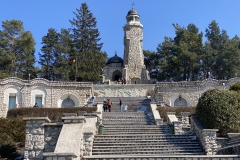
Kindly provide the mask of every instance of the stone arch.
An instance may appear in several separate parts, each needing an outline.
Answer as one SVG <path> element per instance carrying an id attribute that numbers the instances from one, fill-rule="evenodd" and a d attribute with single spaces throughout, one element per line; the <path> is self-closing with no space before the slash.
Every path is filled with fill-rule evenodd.
<path id="1" fill-rule="evenodd" d="M 35 105 L 33 104 L 37 103 L 35 101 L 37 96 L 42 97 L 42 105 L 45 106 L 46 104 L 46 98 L 47 92 L 45 88 L 39 87 L 35 87 L 37 88 L 32 89 L 31 94 L 31 100 L 30 105 L 33 106 Z"/>
<path id="2" fill-rule="evenodd" d="M 67 106 L 65 107 L 69 107 L 73 106 L 71 107 L 78 106 L 79 106 L 79 101 L 77 97 L 73 94 L 72 93 L 70 94 L 65 94 L 61 96 L 58 100 L 58 104 L 57 102 L 58 108 L 61 108 L 63 104 Z M 73 105 L 74 103 L 74 106 Z"/>
<path id="3" fill-rule="evenodd" d="M 22 95 L 20 89 L 17 87 L 12 85 L 8 87 L 4 92 L 4 98 L 3 103 L 6 104 L 7 109 L 8 111 L 9 103 L 9 97 L 11 96 L 15 96 L 16 98 L 16 108 L 19 108 L 22 104 L 21 99 L 22 101 Z"/>
<path id="4" fill-rule="evenodd" d="M 122 72 L 118 70 L 115 70 L 112 74 L 112 81 L 118 81 L 119 78 L 122 78 Z"/>
<path id="5" fill-rule="evenodd" d="M 171 98 L 170 101 L 170 106 L 192 106 L 192 103 L 190 97 L 186 96 L 188 95 L 182 94 L 177 94 Z"/>

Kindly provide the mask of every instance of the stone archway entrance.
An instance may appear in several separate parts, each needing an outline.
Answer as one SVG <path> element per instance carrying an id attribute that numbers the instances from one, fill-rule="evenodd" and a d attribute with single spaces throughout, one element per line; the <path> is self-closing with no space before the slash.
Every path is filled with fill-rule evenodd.
<path id="1" fill-rule="evenodd" d="M 67 108 L 74 107 L 75 106 L 75 102 L 69 97 L 68 97 L 64 100 L 63 101 L 61 107 L 63 108 Z"/>
<path id="2" fill-rule="evenodd" d="M 178 107 L 176 106 L 188 106 L 187 101 L 183 98 L 179 98 L 175 100 L 174 105 L 174 106 Z"/>
<path id="3" fill-rule="evenodd" d="M 120 77 L 121 79 L 122 77 L 122 73 L 118 70 L 117 70 L 113 72 L 112 77 L 112 81 L 118 81 Z"/>

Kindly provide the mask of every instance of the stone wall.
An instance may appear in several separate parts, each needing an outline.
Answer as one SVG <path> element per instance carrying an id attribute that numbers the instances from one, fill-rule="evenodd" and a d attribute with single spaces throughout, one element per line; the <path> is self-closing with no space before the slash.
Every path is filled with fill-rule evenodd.
<path id="1" fill-rule="evenodd" d="M 199 121 L 197 117 L 191 117 L 191 129 L 192 133 L 193 133 L 197 136 L 199 141 L 201 144 L 204 150 L 206 155 L 214 155 L 217 153 L 218 147 L 217 142 L 217 138 L 216 131 L 217 133 L 218 129 L 204 129 L 204 128 L 203 124 Z"/>
<path id="2" fill-rule="evenodd" d="M 45 126 L 44 141 L 45 139 L 44 144 L 45 142 L 44 148 L 44 152 L 54 152 L 58 138 L 62 128 L 63 123 L 61 122 L 57 122 L 59 123 L 46 123 Z"/>
<path id="3" fill-rule="evenodd" d="M 120 84 L 117 84 L 113 85 L 94 85 L 94 93 L 95 91 L 98 95 L 98 97 L 141 97 L 146 96 L 146 93 L 148 89 L 153 90 L 155 86 L 155 84 Z"/>
<path id="4" fill-rule="evenodd" d="M 33 107 L 36 102 L 36 97 L 41 97 L 42 101 L 42 107 L 53 107 L 51 108 L 61 107 L 63 101 L 69 97 L 75 104 L 75 106 L 82 106 L 87 104 L 89 97 L 93 96 L 93 84 L 88 82 L 73 82 L 53 81 L 49 81 L 45 79 L 37 78 L 39 79 L 34 79 L 29 81 L 20 79 L 15 77 L 11 77 L 4 79 L 0 80 L 0 117 L 6 117 L 7 112 L 9 107 L 9 97 L 12 96 L 16 97 L 16 104 L 13 108 L 29 107 Z"/>
<path id="5" fill-rule="evenodd" d="M 230 85 L 240 81 L 239 77 L 235 78 L 234 78 L 227 80 L 222 80 L 208 79 L 201 81 L 185 82 L 187 81 L 177 82 L 157 82 L 152 96 L 152 101 L 156 101 L 159 105 L 163 103 L 163 102 L 167 105 L 171 106 L 175 106 L 175 102 L 180 99 L 183 103 L 183 99 L 187 102 L 187 106 L 196 106 L 198 102 L 198 100 L 201 95 L 201 94 L 210 89 L 216 89 L 214 88 L 223 89 L 229 89 Z"/>

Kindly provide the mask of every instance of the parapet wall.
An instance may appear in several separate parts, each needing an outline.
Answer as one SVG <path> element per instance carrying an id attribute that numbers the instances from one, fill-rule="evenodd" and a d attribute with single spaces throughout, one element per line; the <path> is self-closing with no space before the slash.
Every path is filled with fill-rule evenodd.
<path id="1" fill-rule="evenodd" d="M 108 85 L 104 84 L 106 85 L 94 85 L 94 92 L 98 94 L 98 97 L 140 97 L 147 96 L 146 94 L 148 90 L 154 90 L 155 84 L 120 84 Z"/>
<path id="2" fill-rule="evenodd" d="M 208 79 L 201 81 L 194 81 L 190 82 L 186 81 L 176 82 L 158 82 L 156 83 L 152 97 L 152 101 L 158 102 L 156 103 L 158 104 L 163 103 L 163 102 L 170 106 L 196 106 L 199 98 L 204 92 L 210 89 L 216 89 L 214 88 L 223 89 L 229 89 L 230 85 L 240 81 L 239 77 L 235 78 L 234 78 L 227 80 L 222 80 Z M 182 97 L 182 102 L 181 100 Z"/>

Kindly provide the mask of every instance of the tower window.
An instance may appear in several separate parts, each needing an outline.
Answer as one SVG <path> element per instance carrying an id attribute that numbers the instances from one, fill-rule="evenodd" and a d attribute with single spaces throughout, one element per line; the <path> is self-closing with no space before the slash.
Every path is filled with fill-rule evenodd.
<path id="1" fill-rule="evenodd" d="M 139 21 L 140 20 L 139 17 L 135 17 L 135 21 Z"/>

